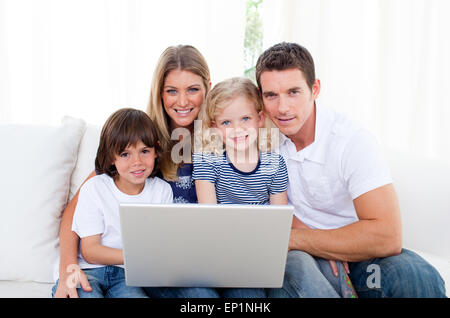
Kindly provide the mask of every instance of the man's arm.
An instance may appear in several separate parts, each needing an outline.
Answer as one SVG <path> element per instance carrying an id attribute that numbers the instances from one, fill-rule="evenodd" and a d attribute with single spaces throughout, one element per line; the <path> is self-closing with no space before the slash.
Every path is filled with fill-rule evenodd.
<path id="1" fill-rule="evenodd" d="M 328 259 L 347 261 L 360 261 L 378 257 L 385 257 L 400 254 L 402 245 L 401 220 L 398 200 L 392 183 L 375 189 L 361 195 L 353 200 L 354 205 L 359 221 L 337 229 L 327 230 L 312 229 L 305 227 L 292 230 L 290 240 L 290 249 L 294 249 L 301 250 L 313 255 Z"/>

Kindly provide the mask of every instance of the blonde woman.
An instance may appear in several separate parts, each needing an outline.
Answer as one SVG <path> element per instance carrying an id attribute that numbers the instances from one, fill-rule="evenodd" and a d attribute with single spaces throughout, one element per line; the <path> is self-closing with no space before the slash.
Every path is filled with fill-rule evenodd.
<path id="1" fill-rule="evenodd" d="M 176 152 L 174 146 L 183 142 L 187 141 L 186 145 L 191 146 L 191 139 L 187 136 L 193 136 L 194 121 L 197 117 L 211 85 L 209 68 L 204 58 L 198 50 L 191 46 L 181 45 L 167 48 L 161 55 L 154 73 L 147 112 L 158 128 L 161 145 L 165 152 L 160 161 L 162 177 L 171 184 L 174 195 L 174 203 L 197 203 L 196 191 L 192 179 L 191 147 L 184 148 L 187 153 L 182 154 L 184 161 L 180 161 L 181 152 Z"/>

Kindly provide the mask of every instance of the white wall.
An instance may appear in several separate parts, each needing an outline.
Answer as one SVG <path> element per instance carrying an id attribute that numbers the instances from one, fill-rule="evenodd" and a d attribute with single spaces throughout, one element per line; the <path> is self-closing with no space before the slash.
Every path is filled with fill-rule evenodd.
<path id="1" fill-rule="evenodd" d="M 239 0 L 216 1 L 200 0 L 185 1 L 181 0 L 157 1 L 131 0 L 0 0 L 0 122 L 51 124 L 57 124 L 65 114 L 82 118 L 91 123 L 102 125 L 111 112 L 118 108 L 127 106 L 145 109 L 148 101 L 150 84 L 156 62 L 163 50 L 170 45 L 191 44 L 200 50 L 209 63 L 213 83 L 229 77 L 243 74 L 243 48 L 245 29 L 245 1 Z"/>
<path id="2" fill-rule="evenodd" d="M 450 1 L 443 0 L 264 0 L 264 49 L 281 41 L 296 42 L 306 47 L 315 59 L 317 77 L 321 79 L 322 87 L 318 102 L 347 113 L 373 131 L 385 146 L 447 160 L 450 155 L 450 126 L 447 122 L 450 118 L 450 37 L 447 32 L 450 28 Z"/>

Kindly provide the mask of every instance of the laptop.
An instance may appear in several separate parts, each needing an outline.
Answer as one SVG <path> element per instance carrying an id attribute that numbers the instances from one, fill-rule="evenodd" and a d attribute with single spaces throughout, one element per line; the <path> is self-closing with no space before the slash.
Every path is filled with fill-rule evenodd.
<path id="1" fill-rule="evenodd" d="M 222 287 L 237 288 L 281 288 L 283 281 L 293 213 L 293 207 L 289 205 L 244 205 L 174 204 L 120 204 L 120 215 L 126 284 L 130 286 L 155 287 L 207 287 L 218 288 Z"/>

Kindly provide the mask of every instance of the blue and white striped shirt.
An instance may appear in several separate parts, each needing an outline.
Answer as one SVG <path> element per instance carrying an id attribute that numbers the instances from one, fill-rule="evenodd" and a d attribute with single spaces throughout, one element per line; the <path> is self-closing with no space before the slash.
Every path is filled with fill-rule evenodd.
<path id="1" fill-rule="evenodd" d="M 286 165 L 282 156 L 273 152 L 260 152 L 258 164 L 254 170 L 250 172 L 243 172 L 237 169 L 229 160 L 225 152 L 221 157 L 213 154 L 199 153 L 195 153 L 193 156 L 194 169 L 193 174 L 193 180 L 203 180 L 211 182 L 215 185 L 217 202 L 221 204 L 270 204 L 270 195 L 280 193 L 287 190 L 288 176 Z"/>

